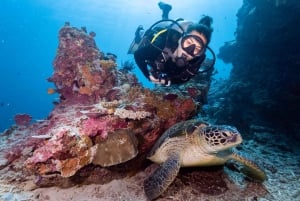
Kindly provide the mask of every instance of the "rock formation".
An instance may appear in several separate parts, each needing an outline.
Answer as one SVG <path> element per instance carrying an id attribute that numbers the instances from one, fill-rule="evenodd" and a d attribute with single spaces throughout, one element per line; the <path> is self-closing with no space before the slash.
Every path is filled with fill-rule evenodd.
<path id="1" fill-rule="evenodd" d="M 229 80 L 212 90 L 217 93 L 211 95 L 212 104 L 218 105 L 217 109 L 213 109 L 209 112 L 217 119 L 225 123 L 234 124 L 241 128 L 248 129 L 251 124 L 260 124 L 263 122 L 267 125 L 277 128 L 291 131 L 291 133 L 299 133 L 300 121 L 299 122 L 300 100 L 300 53 L 299 48 L 300 40 L 299 36 L 300 32 L 299 26 L 300 22 L 299 14 L 300 6 L 299 2 L 295 0 L 288 1 L 270 0 L 245 0 L 243 5 L 237 13 L 238 21 L 238 25 L 236 31 L 236 40 L 225 43 L 220 49 L 218 56 L 228 63 L 232 63 L 233 67 Z"/>

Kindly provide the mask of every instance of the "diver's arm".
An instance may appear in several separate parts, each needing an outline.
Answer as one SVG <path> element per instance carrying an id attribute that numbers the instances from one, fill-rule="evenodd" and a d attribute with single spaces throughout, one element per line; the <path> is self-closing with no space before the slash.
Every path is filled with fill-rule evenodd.
<path id="1" fill-rule="evenodd" d="M 169 76 L 169 80 L 170 79 L 172 84 L 177 84 L 186 82 L 196 75 L 198 72 L 201 65 L 205 59 L 206 56 L 204 55 L 199 58 L 195 59 L 197 60 L 193 60 L 180 72 L 178 72 L 178 74 L 171 76 Z"/>
<path id="2" fill-rule="evenodd" d="M 143 48 L 138 49 L 134 54 L 135 61 L 138 66 L 146 78 L 149 79 L 149 75 L 150 76 L 146 61 L 147 50 L 146 47 L 141 47 Z"/>
<path id="3" fill-rule="evenodd" d="M 154 61 L 156 58 L 161 52 L 157 49 L 152 46 L 153 45 L 147 45 L 149 46 L 142 47 L 137 50 L 134 54 L 135 61 L 138 66 L 146 78 L 149 79 L 150 74 L 148 68 L 147 61 Z"/>

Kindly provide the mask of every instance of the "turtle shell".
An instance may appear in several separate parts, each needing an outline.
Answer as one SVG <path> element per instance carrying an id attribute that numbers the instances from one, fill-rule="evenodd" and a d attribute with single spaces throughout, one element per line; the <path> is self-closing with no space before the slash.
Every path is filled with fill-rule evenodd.
<path id="1" fill-rule="evenodd" d="M 175 124 L 165 131 L 162 135 L 154 145 L 148 155 L 148 157 L 151 157 L 162 144 L 166 141 L 171 138 L 176 137 L 183 135 L 188 135 L 192 134 L 197 127 L 205 127 L 209 125 L 209 124 L 203 121 L 195 119 L 193 119 L 191 120 L 183 121 L 176 124 Z"/>

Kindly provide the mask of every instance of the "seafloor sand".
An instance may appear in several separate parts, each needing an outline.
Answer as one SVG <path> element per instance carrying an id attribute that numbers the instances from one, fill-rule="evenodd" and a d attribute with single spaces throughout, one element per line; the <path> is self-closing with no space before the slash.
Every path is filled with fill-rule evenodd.
<path id="1" fill-rule="evenodd" d="M 252 136 L 252 140 L 244 140 L 241 151 L 249 153 L 252 153 L 252 158 L 260 163 L 267 173 L 269 179 L 262 184 L 250 182 L 244 179 L 240 173 L 225 168 L 226 175 L 222 173 L 228 189 L 209 189 L 218 192 L 217 195 L 210 195 L 196 188 L 195 185 L 187 185 L 186 180 L 184 183 L 184 176 L 185 172 L 180 171 L 180 175 L 159 200 L 202 200 L 209 201 L 220 200 L 225 201 L 260 200 L 285 201 L 300 200 L 300 157 L 299 146 L 289 138 L 287 134 L 274 135 L 271 131 L 267 132 L 259 127 L 255 127 L 256 131 L 254 136 Z M 114 180 L 109 183 L 101 185 L 95 184 L 76 186 L 64 189 L 55 187 L 41 188 L 36 188 L 33 182 L 34 178 L 27 178 L 27 181 L 18 180 L 18 169 L 22 168 L 22 164 L 14 164 L 14 167 L 6 168 L 0 170 L 0 201 L 23 201 L 27 200 L 58 201 L 97 201 L 101 200 L 106 201 L 125 201 L 146 200 L 143 191 L 143 181 L 147 175 L 157 167 L 154 163 L 143 171 L 129 177 L 119 180 Z M 203 173 L 207 169 L 199 168 L 199 171 Z M 207 182 L 207 189 L 211 188 Z M 6 146 L 2 143 L 1 146 Z"/>

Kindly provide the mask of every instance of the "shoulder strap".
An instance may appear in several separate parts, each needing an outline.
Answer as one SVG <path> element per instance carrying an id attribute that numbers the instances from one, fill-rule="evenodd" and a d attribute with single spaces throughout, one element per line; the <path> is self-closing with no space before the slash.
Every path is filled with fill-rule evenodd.
<path id="1" fill-rule="evenodd" d="M 162 30 L 154 34 L 153 39 L 152 37 L 151 43 L 154 43 L 157 38 L 158 37 L 162 34 L 166 32 L 168 30 L 166 29 L 162 29 Z"/>

